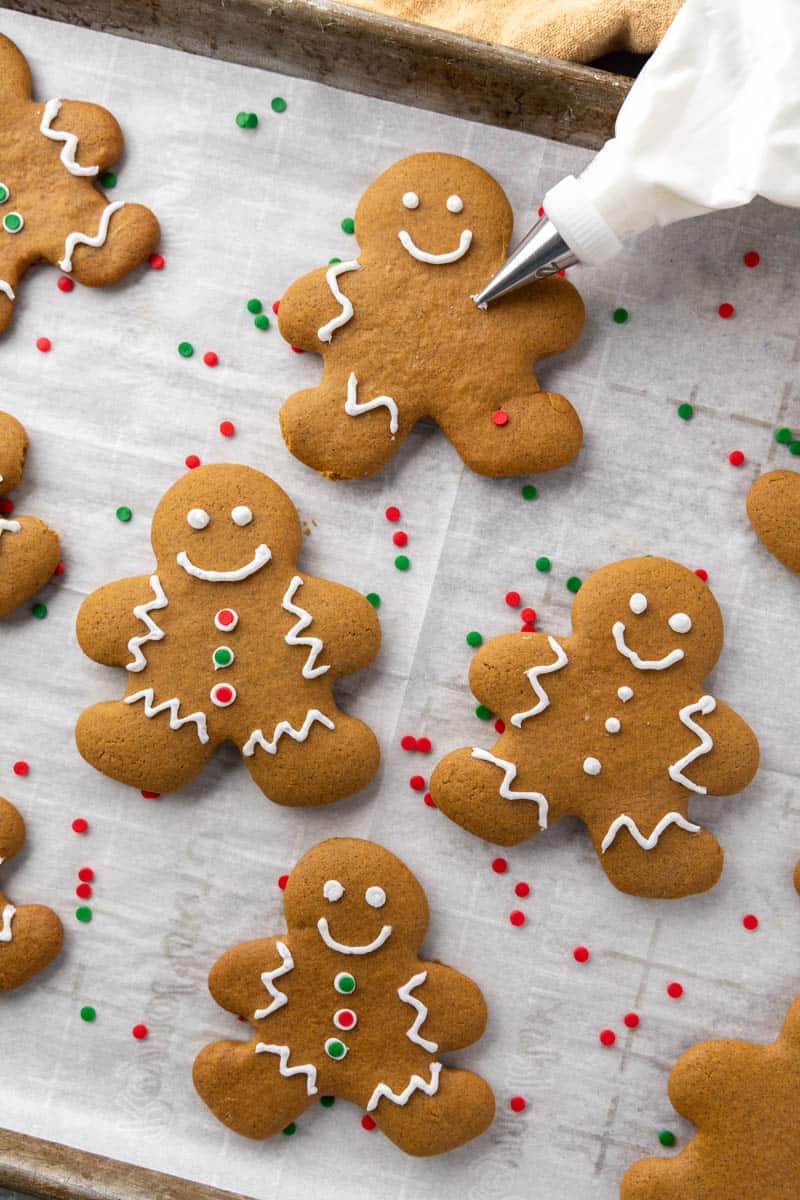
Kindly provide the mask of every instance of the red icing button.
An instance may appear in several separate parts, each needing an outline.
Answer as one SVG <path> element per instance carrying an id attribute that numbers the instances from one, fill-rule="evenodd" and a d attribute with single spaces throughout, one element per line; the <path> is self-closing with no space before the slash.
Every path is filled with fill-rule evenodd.
<path id="1" fill-rule="evenodd" d="M 411 735 L 404 735 L 401 739 L 401 748 L 407 751 L 412 751 L 416 750 L 417 746 L 416 738 Z"/>
<path id="2" fill-rule="evenodd" d="M 694 570 L 694 574 L 705 583 L 708 579 L 708 573 L 704 568 L 698 568 Z"/>
<path id="3" fill-rule="evenodd" d="M 511 607 L 518 607 L 521 602 L 521 597 L 519 592 L 513 590 L 506 593 L 505 598 L 505 603 Z"/>
<path id="4" fill-rule="evenodd" d="M 218 707 L 227 707 L 233 704 L 237 696 L 236 689 L 231 684 L 217 684 L 210 690 L 210 700 Z"/>
<path id="5" fill-rule="evenodd" d="M 503 720 L 499 717 L 494 720 L 494 729 L 498 734 L 502 734 L 505 730 L 505 724 Z"/>
<path id="6" fill-rule="evenodd" d="M 200 464 L 200 458 L 195 454 L 188 454 L 185 459 L 185 466 L 189 469 L 196 469 Z"/>
<path id="7" fill-rule="evenodd" d="M 222 631 L 230 631 L 234 629 L 238 623 L 238 615 L 235 610 L 227 609 L 222 609 L 217 612 L 214 619 L 215 626 Z"/>
<path id="8" fill-rule="evenodd" d="M 354 1011 L 350 1009 L 345 1008 L 337 1011 L 333 1017 L 333 1022 L 336 1027 L 342 1030 L 348 1030 L 354 1028 L 357 1023 L 357 1017 Z"/>
<path id="9" fill-rule="evenodd" d="M 376 1128 L 376 1124 L 372 1117 L 365 1113 L 361 1118 L 361 1125 L 364 1130 L 371 1131 Z"/>
<path id="10" fill-rule="evenodd" d="M 280 305 L 280 300 L 275 300 L 272 305 L 272 309 L 273 313 L 277 315 L 279 311 Z"/>
<path id="11" fill-rule="evenodd" d="M 743 261 L 745 265 L 750 268 L 753 268 L 758 266 L 760 262 L 760 256 L 758 252 L 750 250 L 743 255 Z"/>
<path id="12" fill-rule="evenodd" d="M 527 623 L 535 623 L 536 619 L 536 612 L 533 608 L 527 607 L 521 610 L 520 616 L 522 620 Z"/>
<path id="13" fill-rule="evenodd" d="M 153 791 L 142 789 L 140 793 L 144 799 L 155 799 L 160 798 L 161 793 Z"/>
<path id="14" fill-rule="evenodd" d="M 436 806 L 434 801 L 430 792 L 425 792 L 423 799 L 425 804 L 429 807 L 435 808 Z"/>
<path id="15" fill-rule="evenodd" d="M 151 269 L 158 270 L 162 270 L 165 263 L 164 256 L 157 252 L 150 254 L 148 259 L 148 263 Z"/>
<path id="16" fill-rule="evenodd" d="M 728 456 L 729 463 L 733 466 L 738 467 L 744 464 L 745 460 L 745 454 L 740 450 L 733 450 Z"/>
<path id="17" fill-rule="evenodd" d="M 293 352 L 297 354 L 303 354 L 305 350 L 292 344 L 290 347 Z"/>
<path id="18" fill-rule="evenodd" d="M 500 409 L 493 411 L 491 418 L 494 424 L 499 427 L 505 426 L 508 423 L 509 417 L 508 413 L 504 409 Z"/>

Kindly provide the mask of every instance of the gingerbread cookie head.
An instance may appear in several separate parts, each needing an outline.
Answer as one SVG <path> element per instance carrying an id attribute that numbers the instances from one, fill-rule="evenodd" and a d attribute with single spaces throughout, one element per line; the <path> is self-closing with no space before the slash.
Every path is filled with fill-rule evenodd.
<path id="1" fill-rule="evenodd" d="M 0 516 L 0 616 L 8 614 L 34 595 L 52 576 L 58 565 L 60 552 L 58 535 L 40 520 L 14 512 L 9 516 Z M 0 412 L 0 495 L 4 495 L 19 485 L 22 479 L 27 447 L 27 436 L 21 424 L 10 414 Z"/>
<path id="2" fill-rule="evenodd" d="M 102 172 L 119 158 L 124 144 L 118 124 L 111 114 L 96 105 L 56 98 L 41 103 L 32 100 L 30 75 L 24 57 L 11 41 L 0 34 L 0 333 L 9 325 L 19 283 L 29 265 L 44 259 L 88 286 L 100 286 L 116 282 L 151 254 L 160 239 L 158 221 L 147 208 L 122 201 L 109 202 L 95 186 Z"/>
<path id="3" fill-rule="evenodd" d="M 14 906 L 0 890 L 0 993 L 19 987 L 45 968 L 59 953 L 63 939 L 63 930 L 60 920 L 52 910 L 41 905 Z M 3 868 L 18 853 L 25 841 L 25 826 L 22 816 L 10 802 L 0 797 L 0 864 Z"/>
<path id="4" fill-rule="evenodd" d="M 774 470 L 763 475 L 753 483 L 747 498 L 747 510 L 751 524 L 764 545 L 791 571 L 800 574 L 800 472 L 785 470 Z"/>

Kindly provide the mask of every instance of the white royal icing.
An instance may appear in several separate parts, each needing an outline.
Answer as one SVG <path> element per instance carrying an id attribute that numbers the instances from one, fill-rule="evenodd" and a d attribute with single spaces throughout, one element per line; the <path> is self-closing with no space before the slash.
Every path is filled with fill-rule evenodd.
<path id="1" fill-rule="evenodd" d="M 366 1111 L 370 1112 L 376 1108 L 381 1097 L 385 1097 L 398 1105 L 405 1106 L 413 1093 L 420 1090 L 430 1097 L 436 1094 L 439 1084 L 439 1076 L 443 1065 L 438 1062 L 430 1063 L 430 1082 L 426 1082 L 419 1074 L 413 1074 L 405 1088 L 401 1093 L 396 1093 L 386 1084 L 382 1082 L 376 1086 L 366 1107 Z"/>
<path id="2" fill-rule="evenodd" d="M 327 1039 L 324 1044 L 324 1048 L 327 1055 L 335 1061 L 341 1061 L 346 1057 L 349 1051 L 349 1047 L 341 1039 L 332 1037 Z M 332 1053 L 332 1045 L 342 1046 L 342 1053 L 336 1054 Z"/>
<path id="3" fill-rule="evenodd" d="M 692 628 L 692 621 L 689 615 L 683 612 L 679 612 L 672 615 L 668 620 L 668 624 L 673 631 L 678 633 L 685 634 L 689 632 Z"/>
<path id="4" fill-rule="evenodd" d="M 612 627 L 612 634 L 618 651 L 632 663 L 638 670 L 660 670 L 668 668 L 684 658 L 684 650 L 676 648 L 660 659 L 654 660 L 642 660 L 637 652 L 628 647 L 625 641 L 625 632 L 626 628 L 623 622 L 617 620 Z"/>
<path id="5" fill-rule="evenodd" d="M 413 976 L 405 983 L 398 988 L 398 996 L 402 1002 L 412 1007 L 415 1011 L 415 1016 L 412 1024 L 405 1034 L 409 1040 L 419 1045 L 425 1050 L 432 1053 L 437 1052 L 438 1044 L 421 1036 L 419 1031 L 428 1016 L 428 1008 L 421 1000 L 410 994 L 427 980 L 427 971 L 421 971 Z"/>
<path id="6" fill-rule="evenodd" d="M 303 578 L 296 574 L 292 579 L 282 601 L 282 609 L 299 618 L 285 636 L 284 641 L 291 646 L 308 646 L 308 655 L 301 672 L 304 678 L 313 679 L 327 672 L 330 668 L 330 664 L 315 665 L 318 657 L 324 649 L 322 640 L 313 636 L 300 637 L 300 634 L 312 624 L 313 618 L 307 610 L 294 603 L 294 596 L 304 582 Z"/>
<path id="7" fill-rule="evenodd" d="M 255 1048 L 255 1053 L 270 1053 L 278 1056 L 280 1060 L 279 1067 L 280 1074 L 285 1077 L 291 1077 L 298 1074 L 303 1074 L 307 1076 L 306 1090 L 309 1096 L 316 1094 L 318 1090 L 315 1085 L 316 1079 L 316 1067 L 311 1064 L 305 1064 L 289 1067 L 288 1064 L 291 1051 L 288 1046 L 263 1043 L 259 1042 Z"/>
<path id="8" fill-rule="evenodd" d="M 513 714 L 510 719 L 512 725 L 519 728 L 525 720 L 540 713 L 550 705 L 549 697 L 539 682 L 539 676 L 561 670 L 569 662 L 567 654 L 560 645 L 552 636 L 548 636 L 548 642 L 556 657 L 555 662 L 530 668 L 525 673 L 537 697 L 537 704 L 532 708 L 526 711 Z"/>
<path id="9" fill-rule="evenodd" d="M 76 231 L 72 232 L 66 237 L 64 257 L 59 263 L 60 268 L 67 273 L 72 272 L 72 255 L 78 245 L 86 245 L 93 248 L 98 248 L 104 245 L 107 238 L 109 224 L 112 216 L 123 207 L 125 202 L 117 201 L 109 204 L 103 209 L 97 234 L 92 236 Z"/>
<path id="10" fill-rule="evenodd" d="M 421 262 L 436 265 L 452 263 L 459 260 L 466 254 L 470 247 L 472 239 L 472 230 L 464 229 L 460 235 L 458 247 L 454 250 L 437 254 L 425 251 L 417 246 L 407 231 L 400 230 L 398 236 L 404 248 L 412 257 Z"/>
<path id="11" fill-rule="evenodd" d="M 20 522 L 4 518 L 0 518 L 0 537 L 4 532 L 13 533 L 19 533 L 22 529 Z"/>
<path id="12" fill-rule="evenodd" d="M 126 669 L 131 672 L 140 672 L 147 666 L 147 660 L 140 647 L 149 641 L 160 641 L 166 635 L 149 614 L 153 611 L 168 607 L 168 600 L 157 575 L 153 574 L 150 578 L 150 586 L 154 594 L 154 598 L 133 608 L 133 616 L 143 622 L 147 629 L 146 633 L 132 637 L 128 642 L 127 647 L 134 659 L 126 665 Z"/>
<path id="13" fill-rule="evenodd" d="M 271 741 L 266 740 L 260 728 L 253 731 L 242 749 L 242 754 L 250 758 L 255 752 L 256 747 L 260 747 L 266 752 L 274 755 L 277 751 L 279 742 L 282 736 L 286 735 L 296 742 L 304 742 L 308 737 L 310 729 L 316 723 L 320 723 L 332 731 L 335 727 L 334 722 L 317 709 L 309 709 L 299 730 L 293 727 L 289 721 L 284 720 L 277 723 Z"/>
<path id="14" fill-rule="evenodd" d="M 317 335 L 319 340 L 326 343 L 330 343 L 336 330 L 348 322 L 354 314 L 353 304 L 342 292 L 339 287 L 337 281 L 339 275 L 351 271 L 358 271 L 362 269 L 361 264 L 355 259 L 332 264 L 326 272 L 326 282 L 332 294 L 341 307 L 341 312 L 319 328 Z"/>
<path id="15" fill-rule="evenodd" d="M 390 415 L 389 427 L 392 437 L 397 433 L 399 421 L 397 404 L 389 395 L 382 395 L 367 401 L 358 403 L 357 398 L 358 379 L 352 371 L 348 379 L 347 392 L 347 398 L 345 404 L 345 411 L 347 415 L 355 417 L 379 407 L 386 407 Z"/>
<path id="16" fill-rule="evenodd" d="M 596 776 L 600 774 L 602 770 L 602 765 L 596 757 L 588 756 L 590 757 L 585 758 L 583 764 L 583 771 L 590 776 Z"/>
<path id="17" fill-rule="evenodd" d="M 403 194 L 402 201 L 404 207 L 410 210 L 414 210 L 418 207 L 420 202 L 418 194 L 412 191 L 410 191 Z"/>
<path id="18" fill-rule="evenodd" d="M 539 827 L 543 829 L 547 828 L 548 801 L 542 793 L 533 792 L 512 791 L 510 787 L 516 777 L 517 767 L 512 763 L 494 756 L 489 752 L 480 748 L 473 748 L 471 757 L 492 764 L 504 771 L 504 777 L 498 790 L 501 797 L 514 800 L 529 800 L 537 803 L 539 814 Z"/>
<path id="19" fill-rule="evenodd" d="M 131 704 L 140 700 L 144 700 L 144 713 L 147 718 L 152 718 L 164 711 L 170 711 L 170 729 L 177 730 L 189 722 L 195 724 L 198 738 L 203 745 L 209 741 L 205 714 L 200 711 L 179 718 L 180 700 L 176 697 L 172 698 L 157 705 L 153 705 L 154 695 L 154 688 L 146 688 L 125 697 L 124 703 Z"/>
<path id="20" fill-rule="evenodd" d="M 644 837 L 634 819 L 625 814 L 618 816 L 611 824 L 601 844 L 601 850 L 604 854 L 615 839 L 621 827 L 626 827 L 643 850 L 652 850 L 657 844 L 661 835 L 666 828 L 674 824 L 688 832 L 695 833 L 701 831 L 701 827 L 690 822 L 678 812 L 671 812 L 662 817 L 655 827 L 649 837 Z"/>
<path id="21" fill-rule="evenodd" d="M 11 301 L 15 301 L 15 293 L 11 285 L 5 279 L 0 279 L 0 292 L 4 293 Z"/>
<path id="22" fill-rule="evenodd" d="M 629 600 L 629 606 L 633 614 L 640 615 L 646 611 L 648 604 L 646 596 L 641 593 L 634 593 Z"/>
<path id="23" fill-rule="evenodd" d="M 291 953 L 286 945 L 281 941 L 276 941 L 276 947 L 281 959 L 280 965 L 275 969 L 261 973 L 261 981 L 271 998 L 270 1004 L 266 1008 L 258 1009 L 253 1013 L 253 1020 L 259 1020 L 264 1019 L 289 1002 L 288 997 L 279 989 L 274 986 L 274 980 L 294 970 L 294 962 Z"/>
<path id="24" fill-rule="evenodd" d="M 6 943 L 12 941 L 12 921 L 17 909 L 9 903 L 4 906 L 2 913 L 2 925 L 0 928 L 0 943 Z"/>
<path id="25" fill-rule="evenodd" d="M 187 522 L 190 527 L 197 531 L 204 529 L 210 524 L 210 517 L 206 510 L 199 508 L 192 508 L 187 514 Z"/>
<path id="26" fill-rule="evenodd" d="M 251 523 L 253 519 L 253 515 L 252 511 L 248 506 L 242 505 L 237 505 L 231 511 L 231 519 L 238 527 L 244 527 Z"/>
<path id="27" fill-rule="evenodd" d="M 626 703 L 633 698 L 634 692 L 632 688 L 626 685 L 618 687 L 617 692 L 618 698 L 624 703 Z"/>
<path id="28" fill-rule="evenodd" d="M 368 905 L 374 908 L 380 908 L 385 905 L 387 898 L 384 889 L 378 886 L 370 886 L 365 893 L 365 900 Z"/>
<path id="29" fill-rule="evenodd" d="M 693 713 L 710 714 L 716 707 L 716 701 L 711 695 L 703 695 L 699 701 L 681 708 L 679 712 L 680 721 L 699 738 L 700 744 L 680 759 L 668 767 L 670 779 L 681 784 L 689 790 L 699 794 L 706 794 L 708 789 L 704 786 L 696 784 L 686 777 L 684 773 L 685 769 L 699 757 L 710 752 L 713 747 L 713 740 L 707 731 L 691 720 Z"/>
<path id="30" fill-rule="evenodd" d="M 260 544 L 256 549 L 254 556 L 248 563 L 238 568 L 227 571 L 211 570 L 198 567 L 192 562 L 185 551 L 179 552 L 176 557 L 177 563 L 191 576 L 202 581 L 215 582 L 230 582 L 241 581 L 252 575 L 272 559 L 271 552 L 267 544 Z"/>
<path id="31" fill-rule="evenodd" d="M 321 938 L 327 947 L 340 953 L 355 955 L 365 955 L 373 952 L 383 946 L 391 935 L 393 926 L 387 924 L 382 927 L 380 932 L 372 942 L 364 945 L 350 945 L 337 941 L 330 933 L 327 918 L 321 917 L 316 924 Z"/>
<path id="32" fill-rule="evenodd" d="M 615 717 L 610 717 L 605 720 L 605 728 L 608 733 L 615 734 L 619 732 L 621 728 L 621 723 L 619 719 Z"/>
<path id="33" fill-rule="evenodd" d="M 446 201 L 446 207 L 449 212 L 455 214 L 462 212 L 464 207 L 463 201 L 460 196 L 456 194 L 451 194 Z"/>
<path id="34" fill-rule="evenodd" d="M 46 137 L 53 141 L 64 143 L 60 155 L 61 161 L 68 172 L 76 176 L 96 176 L 99 170 L 98 165 L 82 166 L 75 161 L 75 155 L 79 142 L 78 137 L 73 133 L 65 131 L 56 131 L 51 128 L 51 124 L 59 114 L 62 104 L 61 99 L 51 99 L 45 105 L 39 131 Z"/>
<path id="35" fill-rule="evenodd" d="M 330 902 L 336 902 L 341 899 L 345 892 L 345 887 L 337 880 L 331 879 L 326 881 L 323 887 L 323 897 Z"/>

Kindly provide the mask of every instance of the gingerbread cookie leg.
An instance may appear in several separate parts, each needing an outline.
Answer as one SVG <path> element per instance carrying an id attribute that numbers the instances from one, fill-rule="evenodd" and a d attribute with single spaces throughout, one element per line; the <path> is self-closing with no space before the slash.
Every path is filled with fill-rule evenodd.
<path id="1" fill-rule="evenodd" d="M 494 747 L 497 752 L 493 754 L 479 748 L 463 748 L 450 753 L 436 767 L 431 778 L 431 793 L 436 806 L 455 822 L 470 832 L 500 845 L 511 846 L 534 836 L 546 826 L 547 803 L 544 795 L 536 789 L 533 781 L 521 777 L 516 763 L 500 756 L 500 747 Z"/>
<path id="2" fill-rule="evenodd" d="M 59 953 L 63 939 L 63 930 L 60 920 L 53 911 L 43 905 L 27 905 L 16 907 L 0 891 L 0 992 L 4 992 L 23 984 L 49 964 Z M 10 802 L 0 797 L 0 863 L 6 863 L 16 855 L 25 842 L 25 825 L 21 815 Z"/>
<path id="3" fill-rule="evenodd" d="M 196 1058 L 193 1069 L 193 1082 L 200 1096 L 220 1121 L 242 1135 L 257 1139 L 270 1137 L 280 1132 L 318 1099 L 314 1067 L 296 1070 L 304 1064 L 292 1062 L 291 1052 L 282 1056 L 277 1051 L 286 1047 L 272 1047 L 270 1043 L 244 1044 L 233 1041 L 219 1041 L 205 1047 Z M 259 1053 L 258 1047 L 263 1045 L 265 1049 Z"/>
<path id="4" fill-rule="evenodd" d="M 88 286 L 106 286 L 116 282 L 137 263 L 147 258 L 156 248 L 160 234 L 158 221 L 148 209 L 140 205 L 120 202 L 106 203 L 105 198 L 98 194 L 91 204 L 87 203 L 81 215 L 81 228 L 69 233 L 56 264 L 63 270 L 70 273 L 76 281 Z"/>
<path id="5" fill-rule="evenodd" d="M 0 518 L 0 617 L 18 607 L 22 599 L 34 595 L 52 576 L 58 564 L 60 551 L 58 535 L 37 518 L 26 516 L 8 519 Z"/>
<path id="6" fill-rule="evenodd" d="M 302 718 L 281 721 L 276 724 L 253 724 L 252 731 L 241 749 L 252 778 L 271 801 L 288 806 L 304 806 L 330 803 L 361 790 L 371 781 L 378 768 L 380 753 L 375 735 L 362 721 L 339 712 L 332 718 L 312 707 Z"/>
<path id="7" fill-rule="evenodd" d="M 76 728 L 76 744 L 85 761 L 111 778 L 135 788 L 169 793 L 189 783 L 202 769 L 216 747 L 214 742 L 200 740 L 201 727 L 191 714 L 183 712 L 177 700 L 155 698 L 149 688 L 149 694 L 132 693 L 128 700 L 139 697 L 129 705 L 124 700 L 98 703 L 81 713 Z"/>
<path id="8" fill-rule="evenodd" d="M 684 1200 L 688 1197 L 706 1196 L 711 1200 L 711 1194 L 706 1191 L 706 1181 L 701 1165 L 689 1146 L 677 1159 L 660 1159 L 654 1158 L 641 1160 L 629 1168 L 622 1180 L 620 1194 L 621 1200 Z"/>
<path id="9" fill-rule="evenodd" d="M 393 1080 L 391 1087 L 382 1080 L 378 1082 L 366 1106 L 381 1131 L 405 1152 L 417 1156 L 430 1156 L 453 1150 L 483 1133 L 490 1125 L 494 1115 L 494 1097 L 488 1082 L 470 1071 L 445 1068 L 439 1062 L 433 1062 L 403 1083 Z"/>
<path id="10" fill-rule="evenodd" d="M 20 274 L 18 260 L 6 250 L 6 254 L 0 253 L 0 334 L 6 329 L 12 320 Z"/>

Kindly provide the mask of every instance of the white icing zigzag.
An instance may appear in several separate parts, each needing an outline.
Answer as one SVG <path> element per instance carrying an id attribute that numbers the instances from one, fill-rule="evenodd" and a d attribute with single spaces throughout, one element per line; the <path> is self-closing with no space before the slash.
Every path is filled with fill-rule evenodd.
<path id="1" fill-rule="evenodd" d="M 260 1020 L 267 1017 L 288 1002 L 287 996 L 273 985 L 275 979 L 288 973 L 294 969 L 294 962 L 291 953 L 286 945 L 280 941 L 276 941 L 276 947 L 281 958 L 281 964 L 273 970 L 262 972 L 261 981 L 272 999 L 268 1007 L 256 1010 L 253 1015 L 253 1020 Z"/>
<path id="2" fill-rule="evenodd" d="M 699 794 L 707 794 L 707 787 L 696 784 L 685 776 L 684 770 L 699 757 L 711 751 L 714 743 L 707 731 L 695 723 L 691 718 L 693 713 L 710 714 L 716 707 L 716 701 L 711 695 L 703 695 L 698 702 L 686 706 L 679 711 L 679 717 L 682 723 L 700 739 L 700 745 L 667 768 L 671 779 L 681 784 L 689 790 Z"/>
<path id="3" fill-rule="evenodd" d="M 411 995 L 412 991 L 423 984 L 427 978 L 427 971 L 423 971 L 414 975 L 398 989 L 398 995 L 402 1002 L 409 1005 L 417 1011 L 412 1025 L 406 1032 L 407 1038 L 433 1054 L 438 1048 L 438 1044 L 421 1036 L 419 1031 L 428 1016 L 428 1008 L 420 999 Z"/>
<path id="4" fill-rule="evenodd" d="M 269 1053 L 279 1056 L 280 1061 L 279 1068 L 280 1074 L 285 1077 L 289 1077 L 299 1074 L 305 1074 L 307 1078 L 306 1090 L 309 1096 L 316 1094 L 318 1090 L 315 1085 L 317 1069 L 311 1064 L 300 1065 L 289 1067 L 288 1062 L 291 1052 L 289 1047 L 285 1045 L 258 1043 L 255 1048 L 255 1053 Z"/>
<path id="5" fill-rule="evenodd" d="M 242 750 L 243 755 L 249 757 L 253 755 L 258 745 L 266 752 L 274 755 L 277 751 L 280 738 L 285 734 L 297 742 L 302 742 L 307 739 L 310 729 L 315 722 L 322 724 L 327 728 L 331 730 L 335 728 L 334 722 L 317 709 L 309 709 L 303 722 L 302 727 L 298 730 L 293 727 L 289 721 L 284 720 L 277 723 L 272 740 L 266 741 L 261 729 L 254 730 L 249 737 Z"/>
<path id="6" fill-rule="evenodd" d="M 642 834 L 634 819 L 625 814 L 618 816 L 612 823 L 603 839 L 601 846 L 602 854 L 606 851 L 614 841 L 618 832 L 623 826 L 627 828 L 641 848 L 645 850 L 650 850 L 654 849 L 665 829 L 673 824 L 690 833 L 696 833 L 701 831 L 701 827 L 690 822 L 678 812 L 668 812 L 657 824 L 649 837 L 645 838 Z"/>
<path id="7" fill-rule="evenodd" d="M 297 636 L 311 624 L 313 619 L 308 611 L 293 603 L 294 596 L 304 581 L 300 576 L 294 576 L 283 598 L 282 609 L 298 617 L 297 622 L 285 636 L 285 642 L 290 645 L 309 646 L 308 656 L 302 670 L 303 678 L 314 679 L 331 669 L 329 665 L 315 666 L 316 660 L 323 650 L 323 640 L 313 636 L 302 637 Z"/>
<path id="8" fill-rule="evenodd" d="M 144 700 L 144 711 L 146 717 L 151 718 L 164 711 L 170 711 L 170 726 L 171 730 L 177 730 L 187 723 L 194 723 L 197 728 L 197 735 L 200 742 L 206 744 L 209 740 L 205 714 L 200 711 L 188 715 L 184 717 L 179 717 L 180 701 L 177 697 L 173 698 L 153 706 L 154 694 L 153 688 L 147 688 L 125 697 L 124 703 L 131 704 L 140 700 Z"/>
<path id="9" fill-rule="evenodd" d="M 357 392 L 358 382 L 355 373 L 351 372 L 348 380 L 347 391 L 347 399 L 345 405 L 345 411 L 347 415 L 355 417 L 379 407 L 386 407 L 390 415 L 389 429 L 392 436 L 396 434 L 399 422 L 397 405 L 393 398 L 386 395 L 382 395 L 375 398 L 361 403 L 357 403 Z"/>
<path id="10" fill-rule="evenodd" d="M 537 698 L 537 704 L 529 710 L 512 715 L 510 719 L 512 725 L 519 728 L 525 720 L 540 713 L 550 705 L 549 697 L 539 682 L 539 676 L 561 670 L 569 661 L 566 653 L 560 645 L 552 636 L 548 636 L 548 642 L 556 657 L 556 661 L 549 664 L 539 665 L 531 668 L 525 672 Z"/>
<path id="11" fill-rule="evenodd" d="M 318 329 L 318 337 L 320 341 L 328 343 L 332 341 L 333 333 L 351 319 L 354 313 L 352 302 L 341 291 L 337 283 L 338 276 L 343 273 L 363 269 L 356 259 L 332 264 L 326 272 L 326 282 L 334 297 L 341 306 L 341 313 L 336 316 Z"/>
<path id="12" fill-rule="evenodd" d="M 46 103 L 40 125 L 40 132 L 51 140 L 64 143 L 60 156 L 62 162 L 67 171 L 76 176 L 96 176 L 99 170 L 97 165 L 81 167 L 75 160 L 75 154 L 80 140 L 75 134 L 65 131 L 56 131 L 51 128 L 52 121 L 58 116 L 63 102 L 59 99 L 51 99 Z"/>
<path id="13" fill-rule="evenodd" d="M 126 665 L 126 669 L 131 672 L 139 672 L 147 666 L 147 659 L 141 650 L 141 646 L 148 641 L 157 641 L 164 638 L 164 632 L 149 615 L 152 611 L 167 608 L 168 602 L 157 575 L 153 574 L 149 581 L 155 598 L 133 608 L 133 615 L 147 626 L 147 630 L 145 634 L 132 637 L 128 643 L 128 650 L 133 656 L 133 661 Z"/>
<path id="14" fill-rule="evenodd" d="M 78 231 L 71 232 L 66 239 L 64 257 L 59 263 L 60 268 L 67 273 L 72 272 L 72 256 L 77 246 L 82 244 L 94 248 L 98 248 L 104 245 L 107 237 L 109 223 L 113 214 L 123 207 L 125 202 L 118 201 L 108 204 L 102 212 L 98 231 L 96 235 L 90 236 Z"/>
<path id="15" fill-rule="evenodd" d="M 501 797 L 514 800 L 530 800 L 537 804 L 539 812 L 539 827 L 543 829 L 547 828 L 548 801 L 542 793 L 533 792 L 512 791 L 510 787 L 517 775 L 517 767 L 512 763 L 494 756 L 489 752 L 479 748 L 473 748 L 471 757 L 492 764 L 504 771 L 504 777 L 498 790 Z"/>
<path id="16" fill-rule="evenodd" d="M 437 1093 L 439 1082 L 439 1075 L 443 1065 L 437 1061 L 430 1065 L 431 1080 L 427 1083 L 419 1074 L 413 1074 L 405 1088 L 401 1093 L 394 1093 L 387 1084 L 381 1082 L 376 1086 L 366 1107 L 366 1112 L 371 1112 L 376 1108 L 381 1097 L 385 1097 L 397 1105 L 405 1105 L 413 1093 L 420 1090 L 430 1097 Z"/>
<path id="17" fill-rule="evenodd" d="M 3 908 L 2 917 L 2 927 L 0 927 L 0 943 L 6 943 L 12 941 L 12 921 L 16 911 L 15 907 L 9 903 Z"/>
<path id="18" fill-rule="evenodd" d="M 0 279 L 0 292 L 4 293 L 11 301 L 15 301 L 15 294 L 11 285 L 5 279 Z"/>

